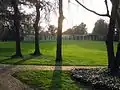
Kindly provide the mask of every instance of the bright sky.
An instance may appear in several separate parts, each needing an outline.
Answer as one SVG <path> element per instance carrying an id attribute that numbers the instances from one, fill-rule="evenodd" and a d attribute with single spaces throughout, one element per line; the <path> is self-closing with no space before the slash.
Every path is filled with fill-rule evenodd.
<path id="1" fill-rule="evenodd" d="M 68 0 L 63 0 L 64 12 L 65 19 L 63 23 L 63 31 L 65 31 L 67 29 L 72 27 L 72 26 L 80 24 L 82 22 L 84 22 L 87 26 L 88 32 L 91 33 L 94 27 L 95 22 L 99 19 L 101 18 L 108 22 L 109 20 L 109 18 L 105 17 L 101 17 L 94 14 L 86 10 L 78 4 L 74 1 L 76 0 L 71 0 L 71 3 L 68 4 Z M 106 7 L 104 1 L 105 0 L 79 0 L 79 1 L 89 8 L 90 9 L 91 9 L 97 12 L 102 14 L 105 13 L 106 15 Z M 52 19 L 51 24 L 53 24 L 57 26 L 57 17 L 56 15 L 52 15 Z M 111 0 L 108 0 L 109 9 L 110 11 L 111 9 L 111 2 L 109 2 Z"/>
<path id="2" fill-rule="evenodd" d="M 83 22 L 87 25 L 87 29 L 89 33 L 91 33 L 94 27 L 95 22 L 99 19 L 101 18 L 105 20 L 107 22 L 109 22 L 109 18 L 107 17 L 101 17 L 90 12 L 85 9 L 75 2 L 75 0 L 70 0 L 71 3 L 68 3 L 68 0 L 63 0 L 63 10 L 65 18 L 63 24 L 63 31 L 64 31 L 69 28 L 71 28 L 76 25 L 78 25 L 82 22 Z M 90 9 L 102 14 L 106 14 L 106 7 L 104 1 L 105 0 L 78 0 L 82 3 L 87 7 Z M 51 20 L 50 24 L 52 24 L 56 26 L 57 28 L 58 22 L 58 15 L 56 15 L 55 13 L 51 15 Z M 109 11 L 110 10 L 111 12 L 111 4 L 110 0 L 108 0 Z M 31 10 L 30 10 L 26 8 L 27 9 L 23 8 L 28 12 L 31 12 L 32 14 Z M 43 23 L 42 25 L 44 25 Z"/>

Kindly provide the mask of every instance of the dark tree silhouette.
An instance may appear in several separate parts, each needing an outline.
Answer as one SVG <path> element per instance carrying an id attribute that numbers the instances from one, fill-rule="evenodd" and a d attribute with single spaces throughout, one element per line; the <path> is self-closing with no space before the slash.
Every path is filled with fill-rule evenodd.
<path id="1" fill-rule="evenodd" d="M 48 33 L 49 31 L 50 35 L 55 36 L 57 28 L 53 25 L 50 25 L 48 28 Z"/>
<path id="2" fill-rule="evenodd" d="M 39 47 L 39 27 L 38 26 L 40 18 L 40 10 L 39 9 L 41 8 L 41 4 L 40 6 L 39 2 L 36 1 L 36 6 L 35 4 L 36 11 L 36 15 L 37 13 L 35 22 L 33 26 L 35 30 L 35 50 L 33 54 L 34 55 L 39 55 L 37 56 L 41 55 Z"/>
<path id="3" fill-rule="evenodd" d="M 115 27 L 116 21 L 117 11 L 119 3 L 118 2 L 120 1 L 116 0 L 116 2 L 115 0 L 112 6 L 112 9 L 111 14 L 109 26 L 107 37 L 106 43 L 108 55 L 108 68 L 110 69 L 111 73 L 116 72 L 117 67 L 116 69 L 115 67 L 115 64 L 116 60 L 115 62 L 114 49 L 113 42 L 113 38 Z"/>
<path id="4" fill-rule="evenodd" d="M 22 57 L 21 49 L 20 42 L 20 20 L 21 18 L 20 13 L 18 7 L 18 0 L 11 0 L 11 3 L 14 10 L 14 18 L 13 16 L 14 24 L 14 28 L 16 33 L 15 38 L 16 36 L 16 54 L 11 57 Z"/>
<path id="5" fill-rule="evenodd" d="M 48 17 L 48 16 L 52 10 L 54 6 L 55 5 L 51 5 L 53 4 L 48 0 L 49 1 L 45 0 L 27 0 L 28 3 L 29 1 L 29 6 L 34 7 L 35 7 L 36 11 L 35 21 L 33 25 L 35 32 L 35 50 L 33 54 L 31 54 L 37 56 L 41 55 L 39 43 L 39 30 L 40 32 L 39 28 L 40 30 L 39 25 L 41 17 L 40 12 L 43 12 L 44 14 L 44 19 L 47 19 Z"/>
<path id="6" fill-rule="evenodd" d="M 63 12 L 63 1 L 61 0 L 59 0 L 59 13 L 58 24 L 57 37 L 57 44 L 56 57 L 56 61 L 62 61 L 62 24 L 64 19 Z"/>
<path id="7" fill-rule="evenodd" d="M 106 35 L 108 31 L 108 23 L 107 23 L 102 19 L 98 19 L 100 20 L 97 20 L 93 29 L 92 34 L 103 36 L 107 36 Z"/>
<path id="8" fill-rule="evenodd" d="M 108 69 L 109 69 L 111 74 L 114 75 L 120 75 L 119 69 L 120 63 L 119 58 L 120 60 L 120 43 L 118 43 L 117 52 L 115 57 L 114 53 L 114 49 L 113 42 L 114 39 L 113 38 L 115 30 L 116 21 L 117 21 L 119 29 L 120 29 L 120 24 L 119 26 L 120 22 L 120 16 L 118 11 L 119 1 L 120 0 L 111 0 L 112 3 L 112 7 L 111 16 L 109 15 L 108 4 L 107 5 L 107 0 L 105 0 L 106 7 L 107 9 L 107 14 L 99 14 L 96 12 L 87 8 L 77 0 L 75 0 L 77 3 L 81 5 L 81 6 L 89 11 L 94 13 L 100 16 L 105 16 L 110 17 L 110 23 L 109 24 L 107 38 L 106 43 L 108 58 Z"/>

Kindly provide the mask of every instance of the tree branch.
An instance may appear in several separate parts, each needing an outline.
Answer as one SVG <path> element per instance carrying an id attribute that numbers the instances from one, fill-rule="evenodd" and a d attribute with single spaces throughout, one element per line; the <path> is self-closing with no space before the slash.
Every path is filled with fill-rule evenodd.
<path id="1" fill-rule="evenodd" d="M 110 18 L 109 11 L 109 10 L 107 10 L 107 14 L 100 14 L 86 7 L 81 3 L 77 0 L 74 0 L 85 9 L 97 15 L 102 16 L 106 16 Z M 108 5 L 106 6 L 107 8 L 108 9 Z"/>
<path id="2" fill-rule="evenodd" d="M 107 8 L 107 13 L 110 17 L 109 12 L 108 4 L 107 0 L 105 0 L 106 10 Z"/>

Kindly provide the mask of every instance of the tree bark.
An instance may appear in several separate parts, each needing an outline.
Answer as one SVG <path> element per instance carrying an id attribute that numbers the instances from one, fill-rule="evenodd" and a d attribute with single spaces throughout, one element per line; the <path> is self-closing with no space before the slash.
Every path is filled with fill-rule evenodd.
<path id="1" fill-rule="evenodd" d="M 119 40 L 117 47 L 117 49 L 115 61 L 115 66 L 117 72 L 119 70 L 120 62 L 120 42 Z M 117 15 L 117 26 L 118 34 L 119 34 L 120 24 L 119 26 L 120 22 L 120 17 L 118 12 Z M 118 36 L 119 39 L 119 35 Z"/>
<path id="2" fill-rule="evenodd" d="M 114 64 L 116 72 L 119 70 L 120 62 L 120 40 L 119 42 L 117 48 L 117 50 L 115 60 L 115 66 Z M 120 22 L 120 13 L 118 9 L 117 14 L 117 18 L 116 16 L 117 20 L 117 26 L 119 30 L 120 28 L 120 24 L 119 26 Z M 111 0 L 111 1 L 113 5 L 114 0 Z M 119 5 L 119 1 L 117 1 L 118 3 Z M 118 36 L 119 38 L 120 39 L 120 36 Z M 119 34 L 119 31 L 118 32 Z"/>
<path id="3" fill-rule="evenodd" d="M 13 6 L 14 10 L 14 18 L 13 16 L 14 20 L 14 26 L 16 33 L 15 37 L 16 35 L 16 54 L 12 57 L 16 56 L 14 57 L 22 57 L 21 49 L 20 42 L 20 17 L 21 19 L 20 14 L 18 7 L 18 2 L 16 0 L 12 0 L 11 2 Z"/>
<path id="4" fill-rule="evenodd" d="M 39 11 L 40 7 L 39 4 L 36 4 L 36 15 L 37 13 L 36 18 L 34 25 L 33 26 L 35 30 L 35 50 L 33 55 L 37 55 L 37 56 L 41 55 L 39 47 L 39 30 L 38 26 L 40 18 L 40 9 Z"/>
<path id="5" fill-rule="evenodd" d="M 59 0 L 59 12 L 58 25 L 57 38 L 57 44 L 56 57 L 56 61 L 62 61 L 62 25 L 64 18 L 63 13 L 63 9 L 62 11 L 63 7 L 62 2 L 63 4 L 62 0 Z"/>
<path id="6" fill-rule="evenodd" d="M 107 48 L 108 60 L 108 68 L 110 69 L 111 73 L 113 73 L 115 69 L 115 59 L 114 50 L 113 41 L 114 29 L 115 31 L 116 17 L 117 15 L 118 3 L 120 1 L 116 0 L 113 2 L 112 8 L 110 20 L 108 33 L 107 36 L 106 44 Z"/>
<path id="7" fill-rule="evenodd" d="M 119 59 L 120 61 L 120 43 L 118 43 L 116 55 L 115 61 L 115 65 L 113 66 L 115 66 L 115 70 L 118 71 L 119 69 L 120 63 Z"/>

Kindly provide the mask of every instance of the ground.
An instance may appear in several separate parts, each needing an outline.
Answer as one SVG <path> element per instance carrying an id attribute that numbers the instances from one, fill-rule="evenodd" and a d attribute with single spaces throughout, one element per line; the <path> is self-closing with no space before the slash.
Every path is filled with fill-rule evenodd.
<path id="1" fill-rule="evenodd" d="M 65 90 L 63 89 L 70 90 L 80 90 L 79 87 L 77 87 L 76 83 L 72 80 L 71 80 L 70 76 L 70 72 L 68 71 L 60 71 L 56 70 L 58 71 L 28 71 L 20 72 L 16 74 L 16 77 L 21 80 L 21 81 L 26 83 L 32 87 L 35 88 L 39 88 L 39 90 Z"/>
<path id="2" fill-rule="evenodd" d="M 62 65 L 92 65 L 96 66 L 101 65 L 107 65 L 107 56 L 105 43 L 102 41 L 63 41 L 63 45 L 62 49 L 63 55 L 63 60 Z M 18 64 L 26 64 L 43 65 L 55 65 L 55 60 L 56 46 L 56 42 L 54 41 L 42 41 L 41 40 L 40 45 L 42 56 L 38 57 L 33 57 L 28 54 L 32 53 L 34 50 L 34 43 L 32 42 L 22 42 L 21 44 L 22 50 L 23 56 L 24 54 L 24 59 L 9 59 L 9 57 L 15 53 L 15 43 L 13 42 L 0 42 L 0 63 Z"/>
<path id="3" fill-rule="evenodd" d="M 102 66 L 106 67 L 107 65 L 107 54 L 105 44 L 103 41 L 63 41 L 63 45 L 62 49 L 63 55 L 63 59 L 62 63 L 59 64 L 60 66 L 56 67 L 55 59 L 56 47 L 56 42 L 54 41 L 41 41 L 40 44 L 40 48 L 42 55 L 38 57 L 34 57 L 30 55 L 34 50 L 34 42 L 21 42 L 22 53 L 24 57 L 25 58 L 13 59 L 12 59 L 9 57 L 15 53 L 15 43 L 13 42 L 0 42 L 0 64 L 1 62 L 0 69 L 0 87 L 1 85 L 5 88 L 7 87 L 6 84 L 7 83 L 9 84 L 9 88 L 13 87 L 10 90 L 16 90 L 15 88 L 19 88 L 17 90 L 32 90 L 28 85 L 32 86 L 32 88 L 42 89 L 45 90 L 50 90 L 48 89 L 54 90 L 53 88 L 57 89 L 61 88 L 64 90 L 68 90 L 72 88 L 72 90 L 78 90 L 82 87 L 77 86 L 81 84 L 76 84 L 70 77 L 69 69 L 70 70 L 74 68 L 96 68 L 96 66 Z M 11 64 L 10 66 L 8 65 L 8 66 L 6 65 L 5 66 L 2 64 Z M 5 71 L 7 70 L 8 72 L 10 72 L 10 74 L 6 73 Z M 65 66 L 64 68 L 61 68 L 61 66 Z M 59 82 L 59 84 L 57 85 L 55 84 Z M 13 75 L 14 72 L 14 77 L 10 75 Z M 13 83 L 10 82 L 15 82 L 15 84 Z M 22 66 L 18 66 L 21 65 L 22 63 Z M 17 79 L 13 78 L 16 77 Z M 7 66 L 7 68 L 6 70 L 6 66 Z M 7 81 L 8 79 L 9 81 L 9 82 Z M 48 70 L 50 71 L 45 71 Z M 63 71 L 66 70 L 68 71 Z M 9 90 L 9 89 L 5 89 L 8 90 Z M 4 79 L 3 77 L 4 75 Z"/>
<path id="4" fill-rule="evenodd" d="M 81 68 L 72 70 L 71 74 L 72 73 L 71 77 L 73 77 L 75 81 L 80 82 L 84 82 L 85 84 L 88 83 L 95 88 L 97 88 L 94 90 L 120 90 L 120 77 L 118 76 L 112 76 L 107 68 L 95 68 L 89 69 L 91 68 L 87 69 L 79 69 Z"/>
<path id="5" fill-rule="evenodd" d="M 12 65 L 0 64 L 0 90 L 42 90 L 60 90 L 58 89 L 67 90 L 71 89 L 74 90 L 82 90 L 85 88 L 89 88 L 90 86 L 83 85 L 76 82 L 71 79 L 71 75 L 70 73 L 71 69 L 78 68 L 95 68 L 97 67 L 95 66 L 63 66 L 49 66 L 27 65 Z M 98 68 L 102 67 L 100 66 L 96 68 Z M 84 89 L 86 90 L 88 90 L 88 89 Z M 56 89 L 53 89 L 54 88 Z"/>

